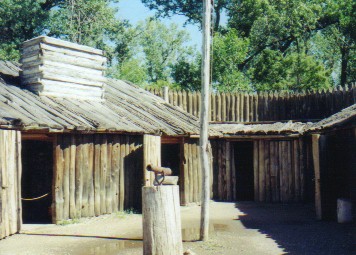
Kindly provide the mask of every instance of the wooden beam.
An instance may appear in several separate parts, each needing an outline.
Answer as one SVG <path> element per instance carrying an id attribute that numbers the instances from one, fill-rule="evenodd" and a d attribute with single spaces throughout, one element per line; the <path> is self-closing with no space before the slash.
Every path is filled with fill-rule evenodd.
<path id="1" fill-rule="evenodd" d="M 320 174 L 320 152 L 319 143 L 320 135 L 318 134 L 313 134 L 312 137 L 312 150 L 314 167 L 315 181 L 315 202 L 316 216 L 318 220 L 322 220 L 322 207 L 321 203 Z"/>
<path id="2" fill-rule="evenodd" d="M 22 138 L 23 142 L 25 140 L 33 140 L 44 141 L 48 141 L 53 142 L 54 138 L 53 136 L 46 134 L 38 134 L 26 133 L 22 133 Z"/>

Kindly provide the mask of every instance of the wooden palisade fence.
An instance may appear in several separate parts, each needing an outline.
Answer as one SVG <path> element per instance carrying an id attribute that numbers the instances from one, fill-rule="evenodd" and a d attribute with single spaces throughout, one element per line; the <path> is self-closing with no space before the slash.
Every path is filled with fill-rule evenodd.
<path id="1" fill-rule="evenodd" d="M 329 116 L 355 103 L 356 101 L 356 83 L 349 86 L 335 88 L 328 90 L 319 90 L 300 92 L 259 92 L 251 93 L 245 92 L 223 93 L 212 92 L 210 96 L 210 121 L 219 122 L 248 122 L 290 120 L 308 120 L 321 119 Z M 183 90 L 179 91 L 168 91 L 168 102 L 183 109 L 199 118 L 201 96 L 200 92 L 193 92 Z M 150 92 L 163 98 L 165 97 L 164 89 L 149 89 Z"/>

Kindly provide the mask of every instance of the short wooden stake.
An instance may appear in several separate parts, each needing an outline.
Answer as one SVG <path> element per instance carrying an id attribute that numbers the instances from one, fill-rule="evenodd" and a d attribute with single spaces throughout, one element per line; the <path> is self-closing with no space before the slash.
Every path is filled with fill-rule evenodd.
<path id="1" fill-rule="evenodd" d="M 172 255 L 183 254 L 181 227 L 179 192 L 179 186 L 175 185 L 159 186 L 143 187 L 142 191 L 143 211 L 142 209 L 143 217 L 143 255 Z"/>

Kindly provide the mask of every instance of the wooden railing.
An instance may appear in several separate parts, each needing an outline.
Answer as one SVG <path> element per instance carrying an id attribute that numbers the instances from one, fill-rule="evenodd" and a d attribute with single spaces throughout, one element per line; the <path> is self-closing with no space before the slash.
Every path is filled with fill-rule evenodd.
<path id="1" fill-rule="evenodd" d="M 291 92 L 268 92 L 246 93 L 242 92 L 230 93 L 211 93 L 210 100 L 210 120 L 216 122 L 253 122 L 291 120 L 312 120 L 325 118 L 351 105 L 356 103 L 356 82 L 349 86 L 339 87 L 328 90 L 308 91 L 295 93 Z M 201 96 L 200 92 L 195 92 L 180 90 L 180 91 L 163 89 L 147 89 L 152 93 L 165 99 L 170 103 L 198 117 L 200 113 L 200 104 Z"/>

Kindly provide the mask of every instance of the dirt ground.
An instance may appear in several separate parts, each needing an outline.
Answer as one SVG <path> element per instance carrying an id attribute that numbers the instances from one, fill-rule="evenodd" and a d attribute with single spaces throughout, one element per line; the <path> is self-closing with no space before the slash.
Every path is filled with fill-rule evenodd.
<path id="1" fill-rule="evenodd" d="M 244 255 L 273 254 L 290 254 L 325 255 L 330 254 L 335 255 L 356 254 L 356 245 L 355 224 L 338 224 L 334 222 L 322 222 L 314 220 L 313 208 L 308 205 L 293 205 L 259 204 L 250 202 L 236 203 L 227 203 L 211 202 L 211 228 L 210 241 L 204 243 L 195 241 L 198 237 L 200 206 L 182 207 L 182 230 L 185 250 L 189 249 L 198 254 L 240 254 Z M 142 217 L 138 214 L 127 214 L 120 213 L 88 219 L 83 219 L 78 222 L 66 224 L 62 226 L 50 225 L 25 225 L 21 233 L 0 241 L 0 255 L 28 254 L 35 255 L 49 254 L 85 255 L 142 254 Z"/>

